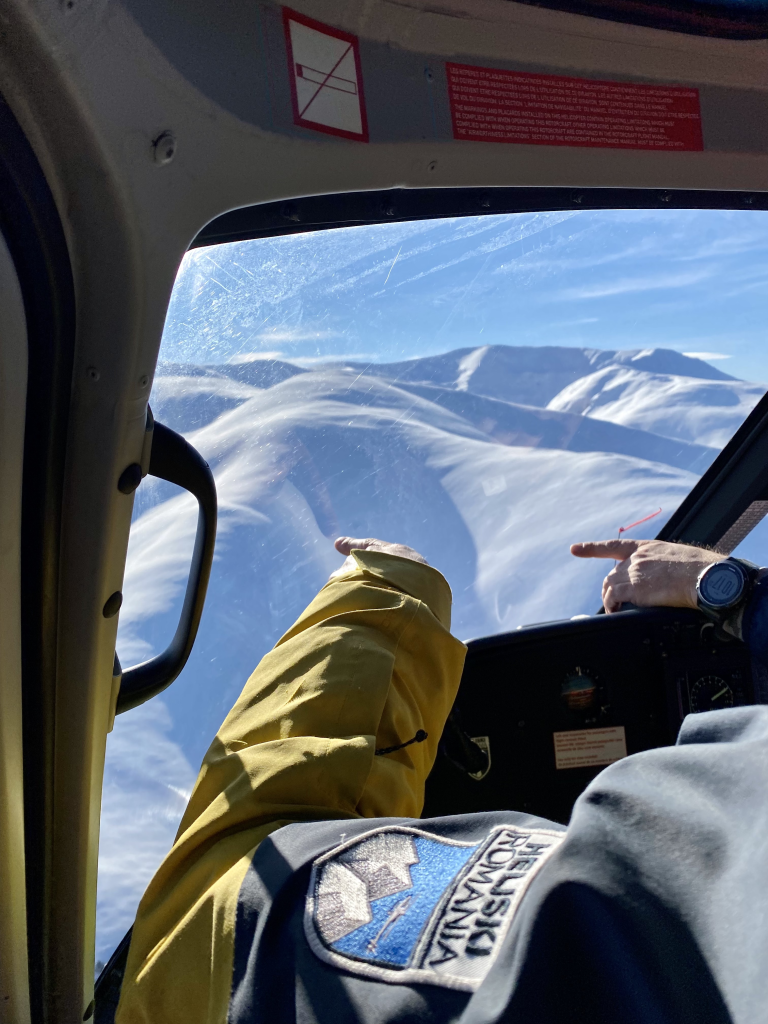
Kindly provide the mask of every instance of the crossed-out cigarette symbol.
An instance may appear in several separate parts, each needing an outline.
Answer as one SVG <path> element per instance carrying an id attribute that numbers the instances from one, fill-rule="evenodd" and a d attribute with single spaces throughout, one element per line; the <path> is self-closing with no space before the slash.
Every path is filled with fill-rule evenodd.
<path id="1" fill-rule="evenodd" d="M 297 62 L 295 66 L 297 78 L 301 78 L 318 86 L 299 113 L 299 117 L 303 117 L 311 105 L 324 88 L 357 96 L 358 90 L 356 81 L 350 80 L 334 74 L 342 62 L 352 49 L 351 42 L 343 52 L 329 72 L 325 73 L 319 70 Z"/>

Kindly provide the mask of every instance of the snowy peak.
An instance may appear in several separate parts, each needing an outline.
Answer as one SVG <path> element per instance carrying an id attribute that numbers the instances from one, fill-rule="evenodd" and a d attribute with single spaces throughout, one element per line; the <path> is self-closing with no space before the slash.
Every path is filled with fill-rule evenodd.
<path id="1" fill-rule="evenodd" d="M 652 372 L 615 364 L 572 382 L 548 403 L 549 410 L 575 413 L 594 420 L 602 420 L 656 434 L 719 448 L 725 444 L 762 396 L 764 390 L 762 386 L 732 379 L 704 379 L 667 373 Z"/>
<path id="2" fill-rule="evenodd" d="M 594 367 L 601 367 L 611 364 L 618 364 L 651 373 L 668 374 L 709 380 L 732 381 L 736 379 L 699 358 L 668 349 L 659 348 L 657 349 L 629 350 L 610 352 L 595 352 Z M 603 356 L 610 357 L 606 359 L 598 358 Z"/>

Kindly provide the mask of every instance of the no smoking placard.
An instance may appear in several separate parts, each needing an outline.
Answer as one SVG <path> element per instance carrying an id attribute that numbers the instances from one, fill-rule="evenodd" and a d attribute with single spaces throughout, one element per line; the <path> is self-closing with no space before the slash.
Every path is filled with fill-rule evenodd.
<path id="1" fill-rule="evenodd" d="M 289 67 L 294 120 L 296 125 L 347 138 L 367 142 L 368 134 L 359 51 L 359 43 L 357 37 L 316 21 L 287 8 L 283 8 L 283 18 Z"/>

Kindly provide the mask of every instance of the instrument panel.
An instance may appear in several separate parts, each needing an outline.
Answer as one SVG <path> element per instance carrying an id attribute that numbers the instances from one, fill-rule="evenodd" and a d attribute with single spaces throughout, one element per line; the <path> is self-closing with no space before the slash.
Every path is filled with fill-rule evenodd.
<path id="1" fill-rule="evenodd" d="M 512 633 L 470 641 L 458 696 L 441 741 L 437 761 L 427 782 L 424 816 L 507 809 L 524 811 L 566 824 L 577 796 L 606 765 L 636 752 L 674 743 L 685 715 L 768 701 L 765 673 L 755 671 L 747 646 L 723 633 L 696 611 L 684 609 L 635 609 L 623 612 L 524 627 Z"/>

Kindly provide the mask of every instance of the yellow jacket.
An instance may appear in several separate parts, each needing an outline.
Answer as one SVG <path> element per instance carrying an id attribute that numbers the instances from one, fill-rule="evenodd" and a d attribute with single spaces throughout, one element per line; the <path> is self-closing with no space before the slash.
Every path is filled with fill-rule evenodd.
<path id="1" fill-rule="evenodd" d="M 356 569 L 329 582 L 253 673 L 208 750 L 173 846 L 144 895 L 137 914 L 116 1022 L 125 1024 L 225 1024 L 231 987 L 235 917 L 239 889 L 258 844 L 270 833 L 291 822 L 387 817 L 419 817 L 423 805 L 425 781 L 433 764 L 444 723 L 456 695 L 467 649 L 450 634 L 451 591 L 442 575 L 428 565 L 378 552 L 355 550 Z M 382 756 L 374 753 L 412 739 L 422 729 L 428 739 Z"/>

